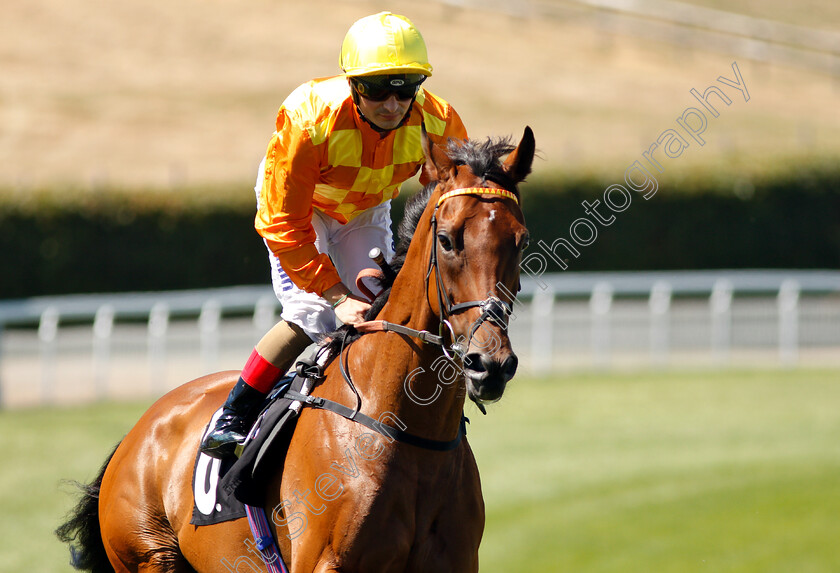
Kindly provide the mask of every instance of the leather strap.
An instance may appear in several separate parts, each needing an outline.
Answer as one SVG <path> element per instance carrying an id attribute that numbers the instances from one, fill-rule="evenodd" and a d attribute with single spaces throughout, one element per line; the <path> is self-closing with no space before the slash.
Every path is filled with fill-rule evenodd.
<path id="1" fill-rule="evenodd" d="M 382 320 L 374 320 L 355 324 L 356 331 L 363 333 L 378 332 L 388 331 L 418 338 L 424 342 L 440 345 L 443 345 L 443 338 L 426 330 L 418 330 Z"/>
<path id="2" fill-rule="evenodd" d="M 425 449 L 442 452 L 454 450 L 460 443 L 462 439 L 466 434 L 466 425 L 469 421 L 464 415 L 461 419 L 458 434 L 453 440 L 447 441 L 432 440 L 411 434 L 378 421 L 368 416 L 336 402 L 315 396 L 306 395 L 290 390 L 286 392 L 285 397 L 293 400 L 300 401 L 304 406 L 331 411 L 345 418 L 361 424 L 381 434 L 390 439 Z"/>
<path id="3" fill-rule="evenodd" d="M 382 281 L 385 279 L 384 273 L 380 270 L 369 268 L 365 268 L 359 272 L 356 278 L 356 284 L 357 288 L 368 300 L 371 304 L 375 300 L 376 296 L 363 281 L 364 278 L 373 278 Z"/>

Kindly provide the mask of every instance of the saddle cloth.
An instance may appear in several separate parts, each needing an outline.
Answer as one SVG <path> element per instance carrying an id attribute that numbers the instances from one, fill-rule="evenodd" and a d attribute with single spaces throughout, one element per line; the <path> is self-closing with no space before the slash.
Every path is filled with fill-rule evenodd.
<path id="1" fill-rule="evenodd" d="M 195 525 L 208 525 L 241 518 L 246 515 L 243 503 L 259 507 L 263 505 L 264 490 L 274 471 L 281 468 L 296 424 L 298 411 L 290 407 L 295 401 L 282 397 L 288 389 L 300 391 L 306 379 L 299 376 L 290 376 L 280 381 L 268 398 L 268 403 L 258 418 L 240 457 L 236 459 L 219 460 L 198 452 L 195 462 L 193 476 L 194 507 L 191 523 Z M 202 438 L 209 432 L 222 412 L 221 407 L 209 421 Z"/>

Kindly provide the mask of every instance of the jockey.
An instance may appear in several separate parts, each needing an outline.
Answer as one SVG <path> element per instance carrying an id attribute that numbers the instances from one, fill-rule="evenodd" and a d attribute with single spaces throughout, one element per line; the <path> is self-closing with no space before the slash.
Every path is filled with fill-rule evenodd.
<path id="1" fill-rule="evenodd" d="M 460 118 L 450 104 L 420 87 L 432 71 L 423 37 L 407 18 L 386 11 L 360 19 L 353 24 L 342 43 L 339 60 L 343 75 L 312 80 L 299 87 L 283 102 L 276 119 L 276 129 L 259 169 L 256 185 L 257 207 L 255 226 L 268 248 L 274 290 L 282 306 L 281 320 L 258 342 L 227 399 L 217 423 L 201 444 L 201 451 L 216 458 L 231 456 L 257 415 L 264 398 L 306 347 L 336 327 L 336 317 L 344 324 L 360 323 L 369 307 L 354 285 L 358 272 L 369 266 L 368 251 L 377 246 L 388 260 L 394 255 L 389 201 L 398 194 L 401 184 L 418 172 L 425 160 L 421 144 L 421 127 L 423 123 L 432 142 L 444 144 L 448 138 L 464 139 L 468 136 Z M 421 184 L 428 182 L 422 173 Z"/>

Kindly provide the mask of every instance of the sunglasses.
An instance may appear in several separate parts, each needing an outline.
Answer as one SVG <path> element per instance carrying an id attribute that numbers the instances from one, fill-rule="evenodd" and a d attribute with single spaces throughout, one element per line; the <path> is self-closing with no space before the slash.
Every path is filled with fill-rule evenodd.
<path id="1" fill-rule="evenodd" d="M 401 77 L 387 76 L 377 76 L 378 81 L 374 82 L 357 78 L 352 78 L 353 87 L 359 95 L 371 101 L 384 101 L 394 95 L 401 100 L 413 99 L 416 95 L 422 80 L 410 83 Z"/>

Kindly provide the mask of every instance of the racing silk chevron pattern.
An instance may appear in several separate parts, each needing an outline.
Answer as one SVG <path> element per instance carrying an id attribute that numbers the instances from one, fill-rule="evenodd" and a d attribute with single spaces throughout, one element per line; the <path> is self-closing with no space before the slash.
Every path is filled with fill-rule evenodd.
<path id="1" fill-rule="evenodd" d="M 341 281 L 327 254 L 319 254 L 314 244 L 316 237 L 311 222 L 313 208 L 344 224 L 365 211 L 397 196 L 402 183 L 417 173 L 425 160 L 421 145 L 421 124 L 425 123 L 426 129 L 433 142 L 443 145 L 448 138 L 466 139 L 467 135 L 460 117 L 448 103 L 421 88 L 410 111 L 408 120 L 400 127 L 384 134 L 377 132 L 358 114 L 346 76 L 336 76 L 311 81 L 297 88 L 285 101 L 278 112 L 275 132 L 267 148 L 262 188 L 259 194 L 255 226 L 294 283 L 302 289 L 319 294 Z M 427 183 L 421 175 L 421 183 Z"/>

